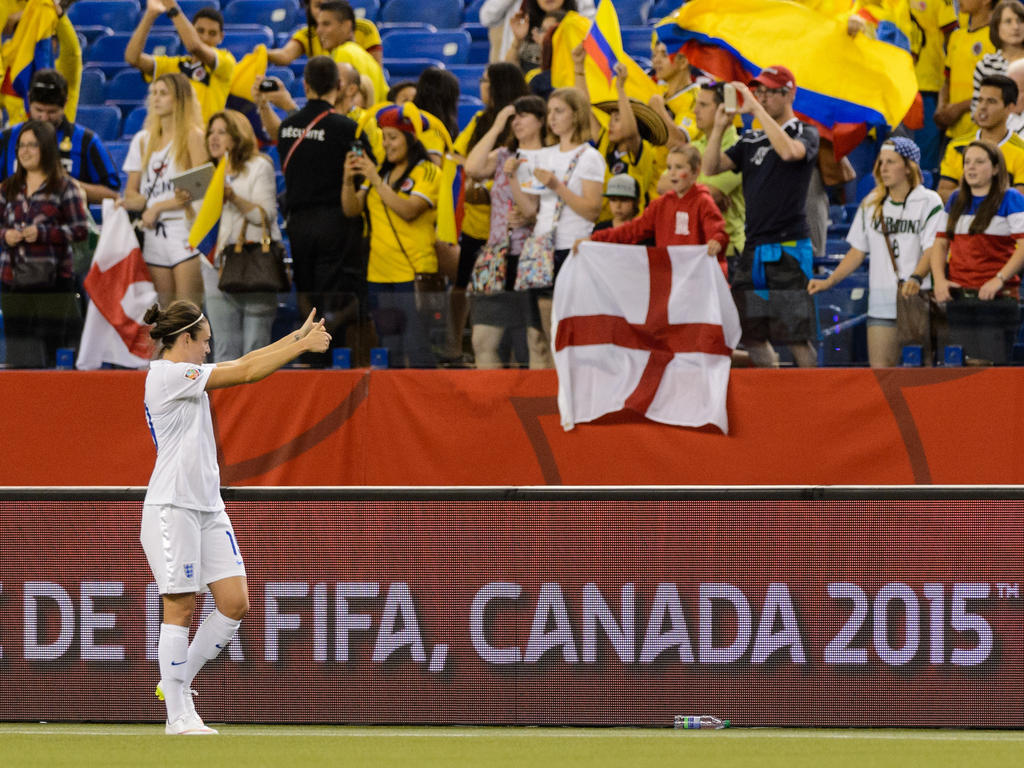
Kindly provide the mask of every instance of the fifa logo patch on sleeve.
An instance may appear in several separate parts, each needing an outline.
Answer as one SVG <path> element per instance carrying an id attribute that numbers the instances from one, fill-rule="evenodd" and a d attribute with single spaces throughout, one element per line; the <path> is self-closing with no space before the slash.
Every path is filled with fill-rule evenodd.
<path id="1" fill-rule="evenodd" d="M 183 568 L 186 579 L 192 579 L 194 574 L 194 563 L 184 564 Z"/>
<path id="2" fill-rule="evenodd" d="M 185 370 L 184 376 L 190 380 L 197 380 L 200 374 L 200 369 L 192 367 Z"/>
<path id="3" fill-rule="evenodd" d="M 407 194 L 412 192 L 414 185 L 413 179 L 406 177 L 408 178 L 404 179 L 400 186 L 400 191 Z"/>

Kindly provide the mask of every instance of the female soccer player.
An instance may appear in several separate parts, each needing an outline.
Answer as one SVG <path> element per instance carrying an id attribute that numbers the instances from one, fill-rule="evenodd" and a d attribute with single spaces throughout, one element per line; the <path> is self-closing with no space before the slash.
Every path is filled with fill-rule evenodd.
<path id="1" fill-rule="evenodd" d="M 220 480 L 207 391 L 261 380 L 305 352 L 326 352 L 331 338 L 322 321 L 314 322 L 315 309 L 298 331 L 236 360 L 206 365 L 212 329 L 195 303 L 179 299 L 162 312 L 156 304 L 147 311 L 144 322 L 151 325 L 150 336 L 162 346 L 147 375 L 145 390 L 145 413 L 158 453 L 144 502 L 140 540 L 162 596 L 163 614 L 158 647 L 161 680 L 156 693 L 165 700 L 167 711 L 166 734 L 213 734 L 195 711 L 190 684 L 199 669 L 231 640 L 249 606 L 243 559 L 219 492 Z M 217 607 L 200 626 L 190 645 L 188 635 L 198 592 L 209 586 Z"/>

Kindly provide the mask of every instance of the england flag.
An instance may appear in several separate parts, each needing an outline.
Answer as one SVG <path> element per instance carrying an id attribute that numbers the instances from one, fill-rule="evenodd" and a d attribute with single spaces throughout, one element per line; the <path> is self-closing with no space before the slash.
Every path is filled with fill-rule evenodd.
<path id="1" fill-rule="evenodd" d="M 564 264 L 555 287 L 553 308 L 554 354 L 559 383 L 558 404 L 564 429 L 627 409 L 662 423 L 684 426 L 711 424 L 728 433 L 726 402 L 732 352 L 741 337 L 739 317 L 718 261 L 708 255 L 706 246 L 676 246 L 661 248 L 586 242 Z"/>
<path id="2" fill-rule="evenodd" d="M 98 369 L 105 363 L 132 368 L 148 367 L 153 347 L 147 328 L 142 321 L 146 310 L 158 299 L 127 212 L 124 208 L 115 206 L 113 200 L 108 199 L 103 201 L 103 223 L 90 270 L 83 283 L 90 297 L 76 368 L 84 370 Z"/>

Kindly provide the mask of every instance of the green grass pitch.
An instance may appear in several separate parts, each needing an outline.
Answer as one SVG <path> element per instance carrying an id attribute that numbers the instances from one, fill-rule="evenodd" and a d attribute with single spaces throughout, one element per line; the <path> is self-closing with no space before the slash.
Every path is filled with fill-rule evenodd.
<path id="1" fill-rule="evenodd" d="M 0 763 L 4 768 L 77 766 L 178 766 L 190 768 L 232 768 L 332 766 L 406 766 L 419 768 L 459 766 L 542 766 L 602 768 L 606 766 L 670 766 L 792 768 L 827 766 L 837 768 L 972 766 L 1019 766 L 1024 764 L 1024 733 L 1012 731 L 745 729 L 711 732 L 689 732 L 664 729 L 487 727 L 221 726 L 219 737 L 166 737 L 158 725 L 0 723 Z"/>

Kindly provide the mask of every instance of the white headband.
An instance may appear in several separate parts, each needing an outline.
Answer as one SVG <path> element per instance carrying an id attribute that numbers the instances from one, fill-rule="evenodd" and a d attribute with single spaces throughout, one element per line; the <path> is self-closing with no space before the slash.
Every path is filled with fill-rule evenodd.
<path id="1" fill-rule="evenodd" d="M 181 333 L 185 331 L 194 326 L 204 319 L 204 315 L 202 312 L 195 320 L 183 327 L 177 331 L 169 335 L 176 335 Z"/>

